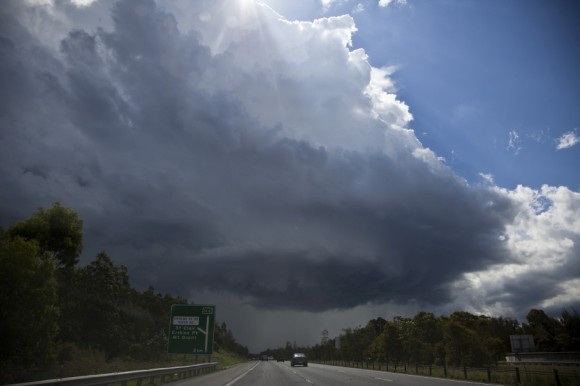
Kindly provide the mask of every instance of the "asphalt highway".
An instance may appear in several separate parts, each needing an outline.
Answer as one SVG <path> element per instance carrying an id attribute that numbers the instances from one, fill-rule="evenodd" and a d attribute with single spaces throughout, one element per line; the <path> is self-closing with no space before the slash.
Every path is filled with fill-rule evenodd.
<path id="1" fill-rule="evenodd" d="M 482 383 L 435 378 L 387 372 L 311 364 L 307 367 L 291 367 L 289 361 L 284 362 L 268 361 L 260 361 L 241 364 L 225 370 L 173 383 L 170 385 L 177 386 L 289 386 L 301 385 L 310 386 L 314 385 L 319 386 L 456 386 L 491 385 L 488 383 Z"/>

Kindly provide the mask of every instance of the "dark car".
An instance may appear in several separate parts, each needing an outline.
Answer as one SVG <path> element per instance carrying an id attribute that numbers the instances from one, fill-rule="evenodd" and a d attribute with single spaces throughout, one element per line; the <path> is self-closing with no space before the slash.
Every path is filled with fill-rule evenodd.
<path id="1" fill-rule="evenodd" d="M 295 353 L 292 358 L 291 361 L 291 366 L 300 365 L 307 367 L 308 366 L 308 362 L 306 357 L 305 354 L 301 353 Z"/>

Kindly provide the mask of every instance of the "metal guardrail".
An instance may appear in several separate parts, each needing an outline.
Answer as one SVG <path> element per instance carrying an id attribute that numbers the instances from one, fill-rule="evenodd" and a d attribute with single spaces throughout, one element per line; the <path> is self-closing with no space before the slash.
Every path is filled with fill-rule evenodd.
<path id="1" fill-rule="evenodd" d="M 90 386 L 105 385 L 119 383 L 124 386 L 128 381 L 137 380 L 136 386 L 141 386 L 143 379 L 149 378 L 152 382 L 155 377 L 161 377 L 162 383 L 166 377 L 171 375 L 172 377 L 176 375 L 180 378 L 186 378 L 215 371 L 217 367 L 217 362 L 184 366 L 122 372 L 116 373 L 94 375 L 73 377 L 14 384 L 9 386 Z"/>

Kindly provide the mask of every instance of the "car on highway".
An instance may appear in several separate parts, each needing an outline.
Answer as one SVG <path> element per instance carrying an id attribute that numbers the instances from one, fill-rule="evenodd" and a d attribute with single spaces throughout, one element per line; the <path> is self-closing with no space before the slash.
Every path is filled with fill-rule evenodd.
<path id="1" fill-rule="evenodd" d="M 295 353 L 292 358 L 291 361 L 291 366 L 301 365 L 307 367 L 308 365 L 308 363 L 306 355 L 303 353 Z"/>

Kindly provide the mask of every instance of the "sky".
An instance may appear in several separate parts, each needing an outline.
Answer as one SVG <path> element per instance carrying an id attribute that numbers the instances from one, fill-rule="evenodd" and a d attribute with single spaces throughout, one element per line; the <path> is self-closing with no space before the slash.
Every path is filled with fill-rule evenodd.
<path id="1" fill-rule="evenodd" d="M 516 318 L 523 323 L 530 308 L 540 308 L 552 315 L 580 307 L 580 30 L 580 7 L 573 1 L 323 0 L 201 0 L 197 1 L 111 0 L 10 0 L 0 2 L 0 225 L 6 227 L 57 201 L 77 212 L 84 222 L 84 248 L 80 264 L 88 263 L 103 249 L 118 263 L 127 266 L 134 287 L 182 296 L 198 304 L 216 304 L 218 321 L 225 321 L 238 341 L 255 352 L 291 343 L 315 345 L 326 328 L 332 337 L 377 317 L 412 316 L 422 310 L 445 316 L 455 311 Z"/>

